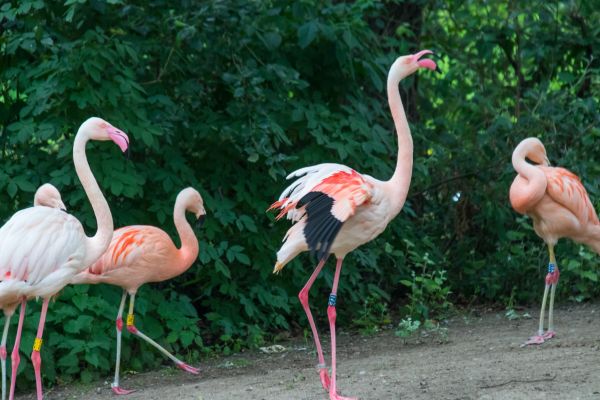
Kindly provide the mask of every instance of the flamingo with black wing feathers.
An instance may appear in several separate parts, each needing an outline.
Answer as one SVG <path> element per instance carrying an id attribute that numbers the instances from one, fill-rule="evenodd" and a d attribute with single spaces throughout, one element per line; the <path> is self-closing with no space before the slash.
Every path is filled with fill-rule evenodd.
<path id="1" fill-rule="evenodd" d="M 278 252 L 274 272 L 279 272 L 284 266 L 301 252 L 310 251 L 316 254 L 319 261 L 317 267 L 300 293 L 299 297 L 310 324 L 317 349 L 321 381 L 331 400 L 352 400 L 338 394 L 336 384 L 336 333 L 335 328 L 337 291 L 343 259 L 348 253 L 378 236 L 401 210 L 405 202 L 411 181 L 413 161 L 413 141 L 398 89 L 399 81 L 422 68 L 437 70 L 434 60 L 421 58 L 432 51 L 424 50 L 414 54 L 397 58 L 389 70 L 387 84 L 388 101 L 398 136 L 398 154 L 395 172 L 389 181 L 381 181 L 343 165 L 330 163 L 306 167 L 291 173 L 288 178 L 297 178 L 268 210 L 281 209 L 277 219 L 287 216 L 294 224 L 288 231 L 284 239 L 284 243 Z M 328 373 L 316 327 L 308 303 L 309 290 L 332 252 L 337 258 L 334 280 L 327 311 L 331 333 L 331 379 Z"/>

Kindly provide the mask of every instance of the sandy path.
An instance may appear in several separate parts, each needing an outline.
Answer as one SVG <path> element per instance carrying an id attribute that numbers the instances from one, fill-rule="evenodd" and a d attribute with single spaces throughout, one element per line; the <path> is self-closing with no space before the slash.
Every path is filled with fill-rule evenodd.
<path id="1" fill-rule="evenodd" d="M 600 323 L 595 317 L 600 313 L 600 304 L 558 308 L 556 317 L 559 336 L 542 346 L 521 348 L 520 343 L 536 329 L 536 319 L 509 321 L 500 313 L 487 313 L 480 317 L 455 317 L 448 324 L 448 343 L 440 344 L 429 341 L 421 344 L 405 344 L 390 331 L 368 337 L 341 335 L 339 341 L 338 385 L 344 395 L 357 396 L 361 399 L 423 400 L 437 399 L 452 400 L 483 399 L 487 400 L 600 399 L 600 333 L 596 329 Z M 124 377 L 122 387 L 139 389 L 136 393 L 122 399 L 162 400 L 171 399 L 194 400 L 229 400 L 237 398 L 247 400 L 327 400 L 327 396 L 321 387 L 314 365 L 317 361 L 311 351 L 313 343 L 296 342 L 285 345 L 290 349 L 283 353 L 269 355 L 253 352 L 208 361 L 201 366 L 202 374 L 196 377 L 171 369 Z M 107 382 L 97 382 L 94 386 L 57 388 L 48 392 L 46 399 L 114 399 Z M 33 394 L 17 398 L 34 399 Z M 537 317 L 537 311 L 532 311 L 532 316 Z"/>

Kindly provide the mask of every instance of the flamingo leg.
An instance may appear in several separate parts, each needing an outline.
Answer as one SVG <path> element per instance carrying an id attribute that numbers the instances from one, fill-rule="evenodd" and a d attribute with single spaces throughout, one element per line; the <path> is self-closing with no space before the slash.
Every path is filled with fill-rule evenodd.
<path id="1" fill-rule="evenodd" d="M 337 258 L 336 268 L 332 290 L 329 299 L 327 312 L 330 326 L 331 336 L 331 355 L 332 359 L 331 364 L 332 366 L 331 383 L 329 394 L 330 396 L 330 400 L 357 400 L 355 399 L 341 396 L 337 394 L 336 379 L 336 330 L 335 326 L 336 320 L 336 309 L 337 291 L 341 269 L 343 261 L 343 258 Z"/>
<path id="2" fill-rule="evenodd" d="M 116 324 L 117 346 L 116 355 L 115 374 L 114 381 L 111 385 L 112 391 L 117 395 L 123 395 L 130 394 L 136 390 L 130 390 L 124 389 L 119 386 L 119 382 L 120 360 L 121 352 L 122 332 L 123 324 L 122 317 L 126 302 L 127 292 L 123 290 L 123 293 L 116 320 Z"/>
<path id="3" fill-rule="evenodd" d="M 319 338 L 318 332 L 309 305 L 309 291 L 324 265 L 327 259 L 323 259 L 319 263 L 301 291 L 300 291 L 298 296 L 309 322 L 311 328 L 317 351 L 319 364 L 317 365 L 320 375 L 322 385 L 325 390 L 329 390 L 330 384 L 330 380 L 324 358 L 321 344 Z"/>
<path id="4" fill-rule="evenodd" d="M 31 358 L 35 373 L 36 383 L 37 400 L 42 400 L 43 398 L 42 388 L 41 369 L 41 357 L 40 353 L 42 345 L 42 339 L 46 316 L 50 298 L 48 297 L 43 300 L 42 308 L 36 337 L 34 341 L 33 349 L 31 354 Z"/>
<path id="5" fill-rule="evenodd" d="M 548 246 L 549 250 L 550 260 L 548 274 L 546 278 L 546 282 L 551 282 L 551 288 L 549 308 L 548 325 L 548 329 L 544 335 L 544 338 L 547 340 L 553 338 L 556 334 L 554 330 L 554 314 L 553 316 L 554 306 L 555 294 L 560 274 L 556 260 L 552 244 Z"/>
<path id="6" fill-rule="evenodd" d="M 127 330 L 131 333 L 135 335 L 144 340 L 153 346 L 170 359 L 181 369 L 192 374 L 199 374 L 199 369 L 190 366 L 177 358 L 153 340 L 144 334 L 135 327 L 134 320 L 134 309 L 135 293 L 130 295 L 129 313 L 127 317 Z"/>
<path id="7" fill-rule="evenodd" d="M 16 376 L 18 371 L 18 367 L 20 363 L 20 358 L 19 351 L 22 331 L 26 309 L 27 299 L 24 297 L 21 302 L 20 312 L 18 326 L 14 345 L 11 356 L 11 383 L 9 396 L 9 400 L 13 400 L 16 382 Z"/>
<path id="8" fill-rule="evenodd" d="M 0 354 L 2 377 L 2 400 L 6 400 L 6 360 L 7 356 L 6 347 L 6 342 L 12 314 L 5 314 L 5 323 L 1 342 L 0 347 Z"/>

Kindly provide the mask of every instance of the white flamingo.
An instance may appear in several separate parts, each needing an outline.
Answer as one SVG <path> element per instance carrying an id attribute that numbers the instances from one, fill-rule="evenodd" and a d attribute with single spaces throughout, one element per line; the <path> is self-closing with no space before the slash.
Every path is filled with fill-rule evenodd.
<path id="1" fill-rule="evenodd" d="M 0 357 L 2 373 L 2 400 L 6 400 L 6 357 L 7 359 L 6 343 L 11 317 L 14 315 L 18 302 L 11 304 L 1 304 L 5 317 L 5 324 L 0 345 Z M 46 183 L 38 188 L 34 196 L 34 206 L 43 206 L 61 209 L 66 211 L 59 192 L 53 185 Z M 19 332 L 21 331 L 24 314 L 21 312 L 19 324 Z M 20 301 L 24 304 L 26 300 L 24 298 Z"/>
<path id="2" fill-rule="evenodd" d="M 41 362 L 40 352 L 42 344 L 42 336 L 49 300 L 67 284 L 73 276 L 88 267 L 100 257 L 107 249 L 113 235 L 113 222 L 109 207 L 89 167 L 85 152 L 86 143 L 90 140 L 113 140 L 123 151 L 127 150 L 129 141 L 126 134 L 100 118 L 92 117 L 85 121 L 78 130 L 73 147 L 73 156 L 76 172 L 89 199 L 95 215 L 98 229 L 94 237 L 87 237 L 81 224 L 76 218 L 56 208 L 35 206 L 16 212 L 0 230 L 0 305 L 15 304 L 26 298 L 42 297 L 43 301 L 40 319 L 31 357 L 35 372 L 37 399 L 42 399 Z M 21 329 L 19 325 L 14 350 L 11 356 L 12 368 L 10 399 L 14 397 L 16 373 L 19 362 L 19 348 Z M 25 311 L 25 300 L 20 310 L 20 323 Z"/>
<path id="3" fill-rule="evenodd" d="M 413 161 L 413 142 L 398 88 L 399 81 L 422 68 L 437 70 L 435 61 L 420 58 L 432 51 L 424 50 L 416 54 L 398 57 L 389 70 L 387 84 L 388 101 L 398 136 L 398 156 L 395 171 L 390 180 L 382 181 L 360 173 L 344 165 L 329 163 L 306 167 L 292 173 L 287 178 L 298 178 L 281 195 L 278 201 L 273 204 L 270 209 L 280 208 L 279 218 L 287 215 L 294 223 L 285 236 L 284 243 L 278 253 L 274 272 L 279 272 L 284 266 L 301 252 L 310 251 L 317 254 L 319 262 L 315 270 L 299 294 L 299 298 L 308 318 L 316 344 L 319 362 L 318 367 L 323 387 L 329 391 L 330 400 L 351 400 L 336 393 L 336 337 L 335 330 L 337 290 L 343 259 L 348 253 L 378 236 L 403 207 L 410 185 Z M 317 330 L 308 303 L 308 291 L 331 253 L 335 254 L 337 261 L 333 285 L 327 312 L 331 331 L 331 348 L 332 366 L 331 381 L 328 374 Z"/>

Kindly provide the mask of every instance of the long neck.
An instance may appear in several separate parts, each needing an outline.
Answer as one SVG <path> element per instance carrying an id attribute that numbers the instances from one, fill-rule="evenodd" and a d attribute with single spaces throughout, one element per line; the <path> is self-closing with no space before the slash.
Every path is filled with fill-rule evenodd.
<path id="1" fill-rule="evenodd" d="M 545 174 L 542 169 L 527 162 L 525 158 L 527 153 L 525 149 L 518 146 L 513 153 L 512 158 L 512 163 L 515 170 L 518 174 L 510 188 L 509 197 L 512 205 L 515 210 L 521 213 L 525 214 L 529 209 L 540 201 L 544 195 L 547 187 L 547 182 Z"/>
<path id="2" fill-rule="evenodd" d="M 178 251 L 178 262 L 179 270 L 182 272 L 186 270 L 191 266 L 198 256 L 199 246 L 197 239 L 192 228 L 185 218 L 185 214 L 186 210 L 185 205 L 178 201 L 175 206 L 174 213 L 174 223 L 181 241 L 181 247 Z"/>
<path id="3" fill-rule="evenodd" d="M 413 161 L 413 141 L 405 112 L 400 95 L 398 85 L 403 76 L 397 70 L 393 65 L 387 79 L 387 92 L 389 105 L 396 129 L 398 140 L 398 151 L 396 167 L 393 175 L 387 183 L 394 196 L 392 203 L 399 211 L 402 207 L 406 199 L 411 181 Z"/>
<path id="4" fill-rule="evenodd" d="M 97 230 L 95 235 L 87 240 L 84 264 L 87 267 L 95 261 L 105 252 L 109 245 L 112 238 L 114 226 L 111 213 L 108 205 L 90 169 L 86 156 L 85 149 L 88 138 L 86 135 L 78 133 L 75 139 L 73 150 L 73 158 L 77 174 L 92 206 L 97 224 Z"/>

